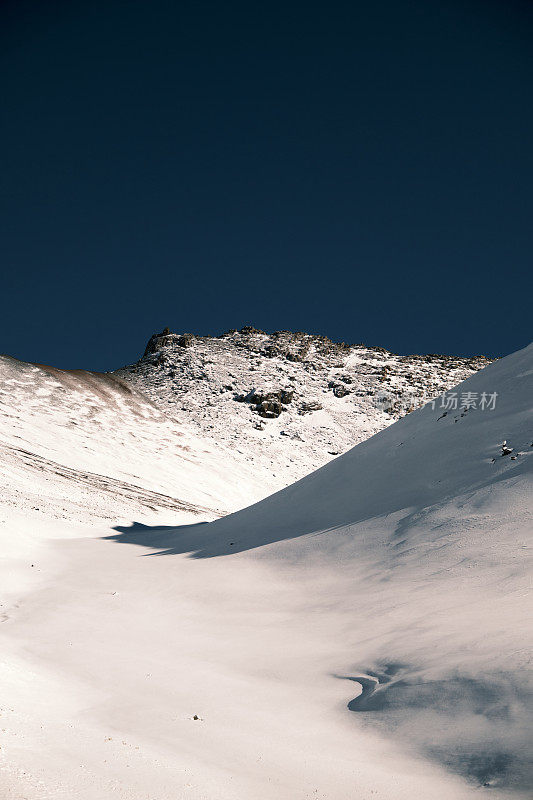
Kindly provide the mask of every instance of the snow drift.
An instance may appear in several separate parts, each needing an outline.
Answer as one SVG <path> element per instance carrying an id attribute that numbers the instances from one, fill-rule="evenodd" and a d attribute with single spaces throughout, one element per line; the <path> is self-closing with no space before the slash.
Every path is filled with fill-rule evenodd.
<path id="1" fill-rule="evenodd" d="M 326 606 L 334 628 L 342 617 L 342 636 L 352 642 L 351 665 L 331 661 L 331 670 L 359 685 L 361 694 L 347 704 L 358 716 L 356 724 L 372 726 L 398 737 L 408 746 L 478 784 L 526 791 L 533 783 L 528 757 L 533 718 L 530 663 L 531 619 L 527 614 L 528 541 L 531 533 L 531 512 L 533 345 L 486 368 L 458 386 L 458 409 L 443 409 L 439 401 L 413 413 L 306 478 L 251 507 L 208 525 L 165 531 L 123 529 L 114 539 L 158 548 L 160 554 L 190 553 L 201 559 L 244 552 L 272 563 L 296 582 L 313 575 L 312 594 L 304 602 Z M 483 393 L 497 396 L 493 410 L 477 407 Z M 347 616 L 353 629 L 346 634 Z"/>

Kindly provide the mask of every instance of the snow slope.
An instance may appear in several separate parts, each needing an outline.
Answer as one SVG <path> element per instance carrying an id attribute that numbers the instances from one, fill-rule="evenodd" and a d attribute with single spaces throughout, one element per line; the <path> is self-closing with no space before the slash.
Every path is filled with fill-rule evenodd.
<path id="1" fill-rule="evenodd" d="M 528 595 L 531 494 L 533 349 L 533 345 L 469 377 L 459 391 L 497 393 L 496 409 L 447 412 L 426 405 L 309 476 L 250 507 L 205 525 L 202 521 L 217 515 L 154 506 L 157 521 L 136 517 L 141 501 L 111 524 L 103 514 L 76 519 L 5 504 L 0 529 L 4 553 L 2 607 L 0 797 L 5 798 L 97 800 L 253 799 L 391 800 L 529 797 L 533 781 L 528 763 L 531 723 L 531 605 Z M 91 448 L 92 427 L 61 444 L 48 434 L 57 413 L 33 410 L 20 402 L 5 444 L 57 463 L 102 475 L 139 487 L 210 508 L 226 483 L 236 508 L 239 485 L 258 474 L 235 473 L 229 449 L 197 460 L 198 444 L 187 428 L 194 474 L 185 480 L 179 451 L 153 471 L 149 440 L 161 427 L 181 443 L 179 422 L 160 417 L 142 394 L 129 402 L 147 404 L 147 428 L 120 421 L 112 412 L 91 452 L 80 461 L 81 441 Z M 53 406 L 62 394 L 25 365 L 22 375 L 8 377 L 16 391 L 33 398 L 37 389 L 53 388 Z M 130 463 L 124 436 L 146 430 L 146 442 L 132 444 Z M 43 470 L 43 487 L 68 479 Z M 100 485 L 80 500 L 79 509 L 102 491 Z M 173 474 L 182 483 L 172 493 Z M 502 456 L 502 441 L 513 451 Z"/>
<path id="2" fill-rule="evenodd" d="M 532 423 L 533 345 L 472 376 L 460 389 L 476 394 L 497 392 L 497 403 L 493 410 L 470 409 L 447 412 L 430 405 L 405 418 L 299 482 L 249 508 L 206 526 L 159 535 L 124 531 L 115 539 L 155 547 L 165 554 L 191 553 L 202 560 L 247 551 L 253 558 L 274 566 L 294 584 L 302 586 L 300 601 L 304 617 L 312 610 L 331 641 L 322 669 L 354 683 L 349 708 L 358 714 L 353 724 L 391 734 L 407 748 L 478 784 L 524 791 L 533 789 L 531 752 L 533 721 L 531 657 L 533 610 L 529 594 L 531 570 L 533 431 Z M 324 641 L 317 645 L 317 661 L 323 658 Z M 284 668 L 291 674 L 296 667 L 291 658 Z M 305 674 L 311 667 L 297 665 Z"/>
<path id="3" fill-rule="evenodd" d="M 4 469 L 2 503 L 15 508 L 24 507 L 54 517 L 84 522 L 91 517 L 104 519 L 157 517 L 158 512 L 174 509 L 181 520 L 183 511 L 212 517 L 247 504 L 284 484 L 266 481 L 270 470 L 259 467 L 251 476 L 248 464 L 240 454 L 203 439 L 184 425 L 162 413 L 148 398 L 112 374 L 91 373 L 82 370 L 68 371 L 25 363 L 3 356 L 0 360 L 0 451 Z"/>

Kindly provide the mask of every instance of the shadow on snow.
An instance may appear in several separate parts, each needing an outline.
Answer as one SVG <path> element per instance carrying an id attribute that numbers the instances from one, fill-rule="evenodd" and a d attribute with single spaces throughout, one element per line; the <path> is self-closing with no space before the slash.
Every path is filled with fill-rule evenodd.
<path id="1" fill-rule="evenodd" d="M 420 671 L 401 664 L 385 664 L 358 677 L 342 676 L 361 685 L 361 693 L 348 703 L 349 710 L 361 715 L 366 723 L 395 736 L 445 767 L 479 785 L 518 791 L 529 790 L 533 784 L 533 769 L 530 752 L 533 723 L 533 691 L 527 675 L 498 673 L 473 677 L 457 675 L 431 680 Z"/>

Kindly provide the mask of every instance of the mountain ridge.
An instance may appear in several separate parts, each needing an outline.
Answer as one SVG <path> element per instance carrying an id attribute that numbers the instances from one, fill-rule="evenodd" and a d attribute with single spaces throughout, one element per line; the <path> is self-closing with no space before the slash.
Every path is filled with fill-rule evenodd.
<path id="1" fill-rule="evenodd" d="M 199 336 L 189 333 L 174 333 L 167 329 L 150 337 L 141 359 L 112 372 L 145 394 L 167 415 L 181 420 L 202 436 L 241 450 L 251 464 L 270 463 L 273 478 L 278 479 L 282 470 L 287 476 L 287 482 L 294 481 L 382 429 L 409 412 L 451 388 L 492 361 L 484 356 L 458 357 L 435 354 L 400 356 L 379 347 L 332 342 L 328 337 L 300 332 L 279 331 L 269 334 L 251 325 L 238 330 L 233 329 L 219 336 Z"/>

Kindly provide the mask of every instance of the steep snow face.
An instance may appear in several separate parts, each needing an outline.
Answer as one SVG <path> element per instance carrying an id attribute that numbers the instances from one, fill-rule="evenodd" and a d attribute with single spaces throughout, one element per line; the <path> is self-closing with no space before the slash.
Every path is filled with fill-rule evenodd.
<path id="1" fill-rule="evenodd" d="M 490 495 L 502 483 L 506 488 L 513 478 L 528 473 L 533 466 L 533 434 L 530 415 L 533 392 L 531 361 L 533 357 L 533 345 L 492 365 L 457 386 L 457 394 L 464 397 L 471 396 L 477 407 L 468 408 L 469 399 L 455 409 L 445 410 L 438 399 L 367 440 L 317 471 L 257 504 L 210 526 L 208 541 L 213 543 L 213 550 L 201 550 L 200 555 L 219 555 L 226 551 L 221 532 L 227 530 L 235 531 L 237 525 L 248 531 L 246 537 L 235 542 L 235 547 L 254 548 L 275 541 L 350 526 L 378 516 L 388 516 L 410 509 L 417 518 L 423 509 L 439 506 L 450 498 L 490 485 Z M 479 402 L 483 394 L 487 398 L 495 395 L 494 407 L 481 408 Z M 349 537 L 360 556 L 361 542 Z M 403 519 L 400 529 L 410 525 L 411 516 Z M 326 539 L 335 546 L 336 537 Z"/>
<path id="2" fill-rule="evenodd" d="M 494 408 L 468 408 L 468 402 L 451 412 L 427 405 L 295 484 L 249 508 L 202 527 L 162 533 L 124 531 L 113 538 L 150 547 L 167 554 L 192 553 L 203 562 L 215 556 L 244 559 L 242 566 L 258 561 L 292 585 L 285 612 L 295 622 L 293 652 L 299 652 L 298 636 L 305 640 L 310 630 L 316 633 L 314 665 L 283 661 L 286 675 L 300 671 L 302 683 L 318 665 L 346 687 L 346 707 L 353 712 L 353 729 L 393 736 L 404 749 L 467 779 L 472 784 L 526 795 L 533 785 L 530 751 L 533 714 L 531 597 L 528 593 L 531 572 L 533 433 L 533 345 L 474 375 L 458 387 L 465 398 L 495 397 Z M 265 663 L 279 663 L 278 656 L 268 656 Z M 438 787 L 431 796 L 441 797 Z"/>
<path id="3" fill-rule="evenodd" d="M 167 333 L 153 335 L 144 355 L 136 364 L 118 370 L 115 374 L 147 395 L 159 408 L 202 437 L 230 447 L 246 458 L 255 471 L 265 465 L 271 472 L 267 483 L 274 489 L 298 479 L 387 426 L 403 415 L 458 383 L 490 362 L 484 357 L 462 358 L 439 356 L 397 356 L 383 349 L 334 343 L 325 337 L 286 332 L 269 335 L 250 327 L 217 338 Z"/>
<path id="4" fill-rule="evenodd" d="M 263 496 L 276 487 L 264 482 L 269 471 L 259 469 L 251 476 L 247 463 L 237 454 L 208 442 L 164 414 L 146 397 L 116 376 L 82 371 L 67 371 L 24 363 L 7 357 L 0 357 L 0 447 L 3 469 L 2 505 L 41 514 L 82 522 L 92 519 L 153 519 L 161 512 L 183 521 L 183 512 L 209 519 L 243 506 Z"/>

